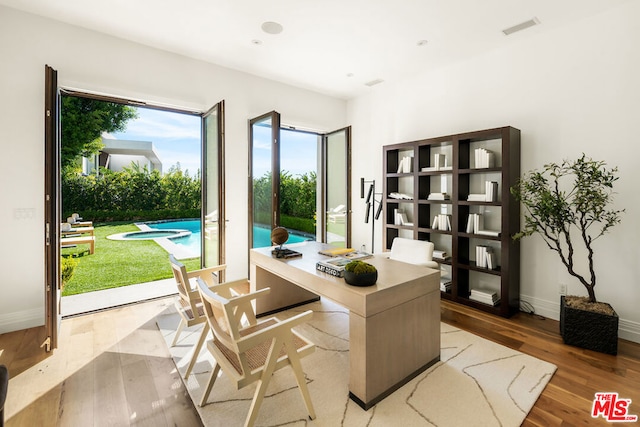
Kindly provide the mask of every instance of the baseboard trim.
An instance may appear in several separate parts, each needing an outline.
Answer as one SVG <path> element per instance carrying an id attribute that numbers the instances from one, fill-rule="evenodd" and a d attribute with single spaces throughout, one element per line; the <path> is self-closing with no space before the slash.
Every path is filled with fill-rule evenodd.
<path id="1" fill-rule="evenodd" d="M 22 311 L 4 314 L 0 314 L 0 333 L 6 333 L 44 325 L 44 314 L 42 308 L 35 308 L 37 309 L 24 310 Z"/>
<path id="2" fill-rule="evenodd" d="M 559 296 L 557 302 L 552 302 L 521 294 L 520 297 L 521 301 L 528 303 L 533 307 L 536 314 L 555 320 L 559 320 L 560 305 Z M 637 343 L 640 343 L 640 323 L 627 320 L 620 318 L 619 321 L 618 336 L 623 339 Z"/>

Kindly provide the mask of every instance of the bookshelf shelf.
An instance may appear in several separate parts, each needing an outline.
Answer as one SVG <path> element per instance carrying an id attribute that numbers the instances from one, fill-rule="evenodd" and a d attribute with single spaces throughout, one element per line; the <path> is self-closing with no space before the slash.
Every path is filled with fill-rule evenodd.
<path id="1" fill-rule="evenodd" d="M 519 292 L 520 260 L 519 243 L 511 238 L 520 228 L 520 206 L 510 194 L 510 190 L 520 175 L 520 131 L 512 127 L 503 127 L 383 146 L 383 163 L 384 221 L 383 244 L 385 249 L 390 249 L 393 239 L 397 236 L 432 241 L 436 249 L 445 251 L 450 257 L 445 260 L 436 260 L 451 279 L 450 289 L 441 293 L 442 298 L 506 317 L 510 316 L 519 310 Z M 412 226 L 395 225 L 395 211 L 402 208 Z M 447 229 L 435 229 L 434 218 L 442 215 L 447 219 Z M 392 192 L 412 195 L 412 200 L 399 200 L 388 197 Z M 469 298 L 472 293 L 476 299 L 492 298 L 499 299 L 495 306 Z M 443 200 L 427 199 L 431 193 L 446 193 L 450 198 Z M 476 255 L 491 258 L 477 264 Z M 498 235 L 475 233 L 484 230 Z M 485 201 L 481 194 L 490 194 Z"/>

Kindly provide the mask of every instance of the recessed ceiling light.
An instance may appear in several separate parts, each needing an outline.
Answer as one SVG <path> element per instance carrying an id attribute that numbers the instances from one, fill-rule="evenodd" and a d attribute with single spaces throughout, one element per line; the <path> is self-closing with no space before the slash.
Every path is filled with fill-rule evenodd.
<path id="1" fill-rule="evenodd" d="M 264 32 L 269 34 L 273 34 L 273 35 L 281 33 L 283 29 L 282 25 L 276 22 L 267 21 L 262 24 L 261 27 Z"/>
<path id="2" fill-rule="evenodd" d="M 538 18 L 535 17 L 531 19 L 503 30 L 501 31 L 507 36 L 514 33 L 531 27 L 540 24 L 540 22 Z"/>
<path id="3" fill-rule="evenodd" d="M 346 74 L 346 76 L 350 78 L 353 77 L 354 77 L 354 73 L 349 72 L 349 73 Z"/>
<path id="4" fill-rule="evenodd" d="M 257 39 L 253 39 L 252 41 L 251 39 L 251 43 L 255 45 L 261 45 L 262 43 L 262 41 Z"/>
<path id="5" fill-rule="evenodd" d="M 422 39 L 424 40 L 420 40 L 416 42 L 417 46 L 423 46 L 427 44 L 428 42 L 429 41 Z"/>

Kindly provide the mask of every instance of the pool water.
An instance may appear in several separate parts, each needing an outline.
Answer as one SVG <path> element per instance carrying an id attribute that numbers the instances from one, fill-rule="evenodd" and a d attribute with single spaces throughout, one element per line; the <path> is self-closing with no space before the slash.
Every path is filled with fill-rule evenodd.
<path id="1" fill-rule="evenodd" d="M 193 252 L 200 254 L 201 248 L 201 220 L 188 220 L 163 221 L 159 222 L 150 222 L 144 223 L 150 228 L 159 230 L 174 229 L 184 229 L 190 231 L 192 235 L 175 238 L 170 238 L 172 242 L 188 247 Z M 254 247 L 267 247 L 272 246 L 270 237 L 271 229 L 254 225 L 253 231 Z M 286 243 L 291 244 L 314 239 L 310 236 L 306 236 L 290 233 L 289 238 Z M 167 237 L 165 235 L 158 237 Z"/>

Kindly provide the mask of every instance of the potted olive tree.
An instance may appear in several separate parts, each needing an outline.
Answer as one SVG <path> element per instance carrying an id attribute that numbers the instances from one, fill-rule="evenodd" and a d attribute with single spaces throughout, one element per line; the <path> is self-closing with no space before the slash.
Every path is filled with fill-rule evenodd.
<path id="1" fill-rule="evenodd" d="M 511 189 L 511 193 L 525 208 L 523 229 L 512 238 L 518 239 L 538 233 L 550 249 L 556 252 L 569 274 L 583 284 L 589 296 L 561 296 L 560 330 L 564 343 L 610 354 L 617 354 L 618 326 L 618 316 L 609 304 L 598 302 L 595 295 L 596 279 L 594 256 L 594 243 L 620 221 L 623 211 L 609 208 L 613 198 L 613 184 L 617 179 L 617 168 L 608 169 L 605 162 L 592 160 L 583 154 L 576 160 L 564 160 L 561 164 L 549 163 L 540 170 L 533 170 L 524 175 Z"/>

